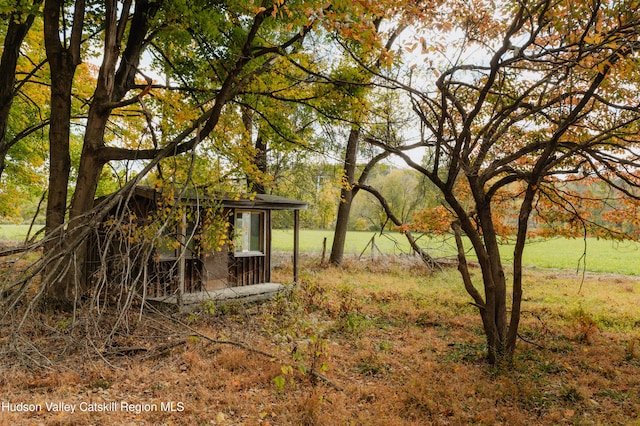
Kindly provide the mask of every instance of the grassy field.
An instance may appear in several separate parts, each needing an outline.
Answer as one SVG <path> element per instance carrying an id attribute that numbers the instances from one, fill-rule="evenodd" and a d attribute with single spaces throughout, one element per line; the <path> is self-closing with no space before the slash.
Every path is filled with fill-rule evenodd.
<path id="1" fill-rule="evenodd" d="M 24 241 L 25 238 L 29 230 L 29 225 L 0 224 L 0 241 L 4 240 L 9 241 Z M 36 225 L 32 231 L 32 235 L 40 229 L 40 227 Z"/>
<path id="2" fill-rule="evenodd" d="M 559 238 L 548 240 L 534 240 L 527 244 L 524 254 L 524 265 L 545 268 L 577 270 L 585 266 L 587 271 L 636 275 L 640 275 L 640 244 L 629 242 L 615 242 L 590 238 L 586 240 Z M 371 255 L 370 239 L 375 236 L 375 245 L 385 254 L 410 253 L 410 248 L 404 236 L 394 233 L 389 233 L 381 236 L 371 232 L 349 232 L 345 249 L 345 253 Z M 333 236 L 332 231 L 302 230 L 300 238 L 300 248 L 301 252 L 318 254 L 322 252 L 323 240 L 327 239 L 327 257 L 330 252 Z M 434 239 L 422 238 L 419 243 L 434 257 L 450 257 L 455 255 L 455 242 L 450 239 Z M 275 250 L 290 251 L 293 246 L 293 231 L 274 230 L 273 246 Z M 508 263 L 513 251 L 513 245 L 504 245 L 501 250 L 504 260 Z"/>
<path id="3" fill-rule="evenodd" d="M 579 239 L 558 238 L 549 240 L 535 240 L 530 242 L 525 249 L 524 258 L 524 265 L 545 268 L 566 269 L 575 271 L 582 268 L 586 262 L 586 271 L 634 275 L 640 275 L 640 244 L 629 242 L 618 242 L 599 240 L 591 238 L 586 241 Z M 411 252 L 409 244 L 401 234 L 387 233 L 381 236 L 372 232 L 349 232 L 345 249 L 345 253 L 367 256 L 371 255 L 371 240 L 374 236 L 376 246 L 383 254 L 402 254 Z M 323 249 L 323 242 L 326 237 L 326 252 L 328 258 L 333 238 L 333 232 L 329 230 L 301 230 L 300 252 L 320 254 Z M 450 257 L 455 255 L 454 242 L 450 239 L 430 239 L 425 237 L 420 240 L 421 245 L 434 257 Z M 291 251 L 293 246 L 293 230 L 273 230 L 273 249 L 279 251 Z M 0 240 L 22 241 L 28 230 L 28 225 L 0 225 Z M 511 258 L 513 247 L 505 244 L 501 251 L 506 263 Z M 586 256 L 582 256 L 586 249 Z"/>
<path id="4" fill-rule="evenodd" d="M 263 425 L 365 425 L 370 426 L 473 425 L 640 425 L 640 282 L 637 277 L 587 274 L 585 281 L 566 271 L 526 271 L 524 309 L 514 369 L 497 369 L 485 363 L 485 343 L 477 310 L 470 304 L 454 268 L 431 275 L 422 264 L 406 258 L 348 259 L 343 268 L 318 267 L 317 257 L 304 256 L 300 284 L 289 293 L 266 304 L 209 309 L 198 314 L 165 316 L 152 312 L 120 319 L 115 338 L 104 348 L 100 333 L 89 343 L 81 336 L 87 331 L 108 334 L 109 328 L 94 328 L 91 315 L 80 308 L 73 325 L 72 314 L 49 317 L 36 313 L 30 315 L 18 339 L 1 339 L 0 394 L 4 402 L 41 405 L 41 411 L 0 411 L 0 425 L 169 424 Z M 75 406 L 77 411 L 56 411 L 46 404 L 63 403 Z M 116 410 L 90 410 L 91 404 L 116 404 Z M 292 275 L 289 266 L 273 272 L 284 281 Z M 106 323 L 109 313 L 102 311 L 102 321 Z M 471 269 L 477 282 L 480 271 Z"/>

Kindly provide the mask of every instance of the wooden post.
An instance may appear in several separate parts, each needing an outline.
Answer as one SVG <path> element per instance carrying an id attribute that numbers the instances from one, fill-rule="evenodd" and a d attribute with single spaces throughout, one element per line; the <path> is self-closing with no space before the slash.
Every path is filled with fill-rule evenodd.
<path id="1" fill-rule="evenodd" d="M 299 245 L 299 210 L 294 210 L 294 245 L 293 252 L 294 250 L 293 257 L 293 279 L 294 283 L 298 283 L 298 267 Z"/>
<path id="2" fill-rule="evenodd" d="M 371 257 L 373 261 L 375 258 L 375 247 L 376 249 L 375 240 L 375 235 L 373 235 L 371 241 Z"/>
<path id="3" fill-rule="evenodd" d="M 179 233 L 178 237 L 179 241 L 178 262 L 178 285 L 177 300 L 180 311 L 182 308 L 183 296 L 185 289 L 186 261 L 186 232 L 187 228 L 186 217 L 186 212 L 182 212 L 181 224 Z"/>

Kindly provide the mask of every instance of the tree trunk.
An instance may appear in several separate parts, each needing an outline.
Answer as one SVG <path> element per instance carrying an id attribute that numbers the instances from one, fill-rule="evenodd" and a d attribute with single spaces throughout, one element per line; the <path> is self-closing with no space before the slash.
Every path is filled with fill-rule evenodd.
<path id="1" fill-rule="evenodd" d="M 20 49 L 25 37 L 32 25 L 35 15 L 27 15 L 25 19 L 21 21 L 21 14 L 17 13 L 9 15 L 0 64 L 0 181 L 5 168 L 5 162 L 8 151 L 11 147 L 10 141 L 6 141 L 6 132 L 12 103 L 16 94 L 14 85 L 17 65 Z M 34 0 L 34 6 L 40 4 L 42 0 Z"/>
<path id="2" fill-rule="evenodd" d="M 357 161 L 357 155 L 361 130 L 359 127 L 353 127 L 350 132 L 345 155 L 344 172 L 339 203 L 333 242 L 329 262 L 334 265 L 340 265 L 343 260 L 346 237 L 350 212 L 354 195 L 355 177 Z"/>
<path id="3" fill-rule="evenodd" d="M 264 185 L 260 180 L 260 177 L 266 175 L 268 163 L 267 162 L 267 155 L 268 143 L 264 138 L 262 133 L 259 129 L 254 146 L 255 152 L 253 161 L 256 167 L 258 174 L 258 180 L 255 176 L 247 175 L 247 183 L 248 191 L 257 193 L 258 194 L 266 194 L 266 189 Z M 242 121 L 250 141 L 252 138 L 254 125 L 253 120 L 254 115 L 253 111 L 243 108 L 242 113 Z"/>
<path id="4" fill-rule="evenodd" d="M 506 346 L 507 319 L 506 312 L 506 280 L 499 252 L 499 247 L 491 216 L 490 204 L 477 204 L 478 218 L 482 232 L 483 246 L 479 249 L 473 246 L 479 261 L 482 272 L 486 301 L 483 321 L 487 338 L 488 352 L 489 361 L 493 364 L 503 362 Z"/>
<path id="5" fill-rule="evenodd" d="M 460 236 L 456 234 L 456 243 L 458 247 L 458 268 L 462 276 L 465 287 L 468 293 L 473 297 L 475 304 L 479 309 L 487 344 L 487 359 L 492 364 L 498 364 L 504 361 L 510 362 L 507 350 L 506 303 L 506 283 L 503 268 L 499 257 L 489 256 L 488 253 L 494 251 L 486 247 L 486 241 L 479 250 L 474 244 L 474 249 L 482 271 L 482 276 L 485 298 L 482 304 L 482 298 L 471 282 L 471 278 L 466 266 L 466 260 L 464 260 L 464 250 Z M 475 232 L 467 230 L 465 233 L 468 237 Z M 475 238 L 470 239 L 477 240 L 481 238 L 476 232 Z M 493 244 L 489 242 L 489 247 Z"/>
<path id="6" fill-rule="evenodd" d="M 105 13 L 105 36 L 103 52 L 103 60 L 97 79 L 96 89 L 89 110 L 75 189 L 70 207 L 67 238 L 73 241 L 82 230 L 83 215 L 92 209 L 97 188 L 103 167 L 109 159 L 104 156 L 104 139 L 109 118 L 114 106 L 123 98 L 133 85 L 136 71 L 144 45 L 143 41 L 148 29 L 148 15 L 155 7 L 144 1 L 137 2 L 126 47 L 122 58 L 118 47 L 121 43 L 124 31 L 122 26 L 128 22 L 130 4 L 125 2 L 118 20 L 118 8 L 115 1 L 107 1 Z M 67 284 L 76 283 L 82 291 L 87 286 L 85 274 L 86 245 L 84 241 L 73 251 L 74 267 L 68 269 L 65 280 Z M 120 67 L 116 67 L 120 59 Z"/>
<path id="7" fill-rule="evenodd" d="M 63 44 L 60 39 L 60 14 L 64 7 L 64 0 L 46 0 L 44 8 L 44 29 L 45 47 L 51 75 L 51 111 L 49 137 L 50 149 L 49 187 L 45 231 L 45 251 L 63 249 L 63 232 L 67 202 L 67 195 L 70 172 L 70 144 L 71 96 L 75 71 L 80 62 L 80 47 L 82 28 L 84 17 L 84 1 L 76 1 L 71 38 Z M 65 278 L 65 274 L 53 267 L 48 267 L 45 272 L 45 285 L 48 285 L 47 296 L 49 304 L 64 306 L 72 299 L 73 286 Z"/>
<path id="8" fill-rule="evenodd" d="M 478 208 L 478 214 L 482 229 L 485 249 L 482 254 L 483 259 L 480 263 L 482 268 L 484 285 L 487 296 L 487 306 L 486 313 L 489 326 L 486 330 L 488 342 L 489 360 L 493 363 L 501 362 L 504 356 L 506 347 L 507 318 L 506 311 L 506 283 L 504 271 L 501 261 L 498 242 L 492 220 L 489 204 Z"/>
<path id="9" fill-rule="evenodd" d="M 522 288 L 522 258 L 527 237 L 528 223 L 533 207 L 533 203 L 536 196 L 539 181 L 535 185 L 529 184 L 527 188 L 523 202 L 520 208 L 516 241 L 514 248 L 513 275 L 513 292 L 510 323 L 506 342 L 507 354 L 512 360 L 516 347 L 517 339 L 517 332 L 519 327 L 523 289 Z"/>
<path id="10" fill-rule="evenodd" d="M 98 112 L 100 106 L 94 101 L 90 109 L 80 161 L 76 186 L 71 205 L 70 212 L 70 219 L 76 219 L 92 208 L 99 179 L 104 163 L 100 157 L 100 152 L 109 115 Z"/>
<path id="11" fill-rule="evenodd" d="M 254 162 L 257 168 L 259 175 L 263 178 L 267 173 L 267 147 L 268 149 L 267 143 L 263 136 L 261 132 L 258 132 L 255 144 L 255 153 Z M 266 189 L 264 183 L 260 179 L 256 180 L 254 179 L 251 183 L 252 189 L 255 193 L 260 194 L 266 194 Z"/>
<path id="12" fill-rule="evenodd" d="M 469 182 L 475 203 L 475 210 L 469 214 L 457 201 L 456 196 L 451 189 L 442 191 L 446 201 L 454 210 L 458 220 L 452 227 L 456 236 L 456 243 L 458 250 L 459 269 L 467 292 L 474 300 L 475 305 L 479 308 L 487 343 L 488 353 L 488 361 L 493 364 L 502 363 L 508 356 L 506 352 L 507 321 L 506 300 L 506 280 L 500 255 L 497 237 L 492 218 L 491 205 L 486 199 L 482 186 L 474 177 L 468 177 Z M 484 291 L 484 300 L 472 284 L 470 275 L 466 267 L 465 250 L 462 246 L 461 231 L 469 238 L 481 268 Z"/>

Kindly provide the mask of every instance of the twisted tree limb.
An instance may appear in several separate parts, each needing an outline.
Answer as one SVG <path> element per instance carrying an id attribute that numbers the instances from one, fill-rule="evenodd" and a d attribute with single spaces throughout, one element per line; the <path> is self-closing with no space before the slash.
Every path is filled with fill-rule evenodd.
<path id="1" fill-rule="evenodd" d="M 418 253 L 422 260 L 430 270 L 442 270 L 442 266 L 438 263 L 439 262 L 421 248 L 417 243 L 410 230 L 403 227 L 403 223 L 393 212 L 384 196 L 377 190 L 371 186 L 359 184 L 357 188 L 368 192 L 378 199 L 388 218 L 397 226 L 401 228 L 402 232 L 406 237 L 410 245 L 415 252 Z"/>

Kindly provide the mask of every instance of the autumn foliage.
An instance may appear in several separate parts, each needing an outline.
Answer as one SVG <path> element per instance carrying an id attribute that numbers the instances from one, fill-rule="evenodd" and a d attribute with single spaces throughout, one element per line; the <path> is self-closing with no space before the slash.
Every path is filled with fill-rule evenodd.
<path id="1" fill-rule="evenodd" d="M 404 159 L 407 165 L 422 173 L 439 190 L 442 206 L 423 211 L 413 219 L 413 229 L 441 233 L 451 230 L 456 237 L 460 271 L 467 291 L 479 309 L 488 342 L 490 360 L 511 359 L 516 344 L 522 293 L 522 254 L 528 239 L 537 236 L 590 236 L 637 240 L 636 218 L 640 164 L 638 126 L 640 111 L 637 101 L 638 84 L 637 51 L 640 41 L 640 18 L 633 2 L 620 3 L 545 1 L 505 2 L 498 7 L 485 1 L 471 4 L 448 3 L 439 9 L 440 16 L 451 16 L 449 43 L 440 45 L 440 52 L 446 59 L 439 62 L 424 48 L 426 66 L 412 65 L 406 78 L 394 78 L 395 88 L 405 90 L 422 131 L 418 143 L 394 144 L 374 142 L 376 146 Z M 506 280 L 498 243 L 508 237 L 514 240 L 512 284 Z M 479 288 L 472 284 L 466 262 L 467 249 L 471 247 L 483 271 L 483 285 Z M 424 27 L 418 42 L 424 45 L 429 36 L 438 40 L 438 34 Z M 419 146 L 426 151 L 421 162 L 407 153 Z M 456 12 L 465 18 L 454 19 Z"/>
<path id="2" fill-rule="evenodd" d="M 31 181 L 45 208 L 44 254 L 17 280 L 2 288 L 20 288 L 10 306 L 18 306 L 27 296 L 47 300 L 50 306 L 72 310 L 93 290 L 85 281 L 86 240 L 96 225 L 140 183 L 170 182 L 184 187 L 265 191 L 275 186 L 278 175 L 296 155 L 302 169 L 332 144 L 324 130 L 328 125 L 349 134 L 345 179 L 339 207 L 359 190 L 368 191 L 385 207 L 385 214 L 402 232 L 453 233 L 457 244 L 458 264 L 463 284 L 482 321 L 489 361 L 511 363 L 517 343 L 523 290 L 522 254 L 529 238 L 554 236 L 638 239 L 640 93 L 640 14 L 637 0 L 610 2 L 578 0 L 448 1 L 358 1 L 276 0 L 259 3 L 243 1 L 108 1 L 98 4 L 83 1 L 34 0 L 1 5 L 4 42 L 0 83 L 0 175 L 0 214 L 16 213 L 10 203 Z M 391 156 L 403 161 L 432 185 L 440 205 L 419 212 L 409 224 L 367 179 L 372 167 Z M 473 281 L 466 257 L 471 248 L 481 269 L 481 283 Z M 500 254 L 500 242 L 512 238 L 515 249 L 506 266 Z M 359 152 L 367 150 L 371 159 L 355 179 Z M 95 203 L 96 196 L 119 190 L 102 208 Z M 20 171 L 9 179 L 3 169 Z"/>

